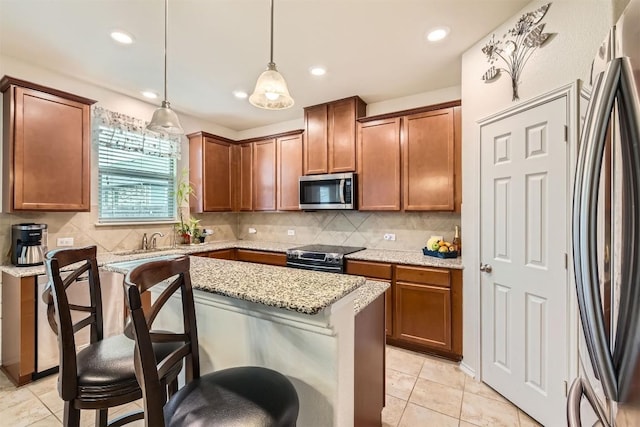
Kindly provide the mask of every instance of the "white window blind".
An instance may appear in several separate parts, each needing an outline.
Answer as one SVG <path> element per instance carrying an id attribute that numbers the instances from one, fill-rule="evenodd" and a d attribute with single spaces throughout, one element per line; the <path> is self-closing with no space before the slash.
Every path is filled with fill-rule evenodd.
<path id="1" fill-rule="evenodd" d="M 94 112 L 94 140 L 98 149 L 98 189 L 99 221 L 104 223 L 111 222 L 133 222 L 175 220 L 176 216 L 175 194 L 176 178 L 176 159 L 179 154 L 176 149 L 180 142 L 144 130 L 144 125 L 136 121 L 134 126 L 127 126 L 122 118 L 137 120 L 101 109 Z M 113 114 L 117 114 L 119 121 L 114 122 Z"/>

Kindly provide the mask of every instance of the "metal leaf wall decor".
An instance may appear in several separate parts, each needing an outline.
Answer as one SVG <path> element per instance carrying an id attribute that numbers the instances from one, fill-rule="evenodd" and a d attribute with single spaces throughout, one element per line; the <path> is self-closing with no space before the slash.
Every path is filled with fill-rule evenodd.
<path id="1" fill-rule="evenodd" d="M 548 3 L 536 10 L 522 15 L 513 27 L 502 36 L 502 40 L 496 40 L 495 33 L 482 49 L 490 65 L 489 69 L 483 74 L 482 79 L 487 83 L 497 80 L 503 71 L 511 77 L 513 101 L 519 100 L 518 87 L 523 69 L 535 50 L 546 42 L 552 33 L 543 33 L 545 24 L 540 22 L 547 12 L 552 3 Z M 504 66 L 500 66 L 499 60 L 504 62 Z"/>

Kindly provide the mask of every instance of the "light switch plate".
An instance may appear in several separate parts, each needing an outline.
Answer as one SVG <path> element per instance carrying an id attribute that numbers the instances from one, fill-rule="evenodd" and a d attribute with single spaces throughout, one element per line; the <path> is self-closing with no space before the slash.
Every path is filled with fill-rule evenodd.
<path id="1" fill-rule="evenodd" d="M 256 234 L 257 232 L 257 230 L 255 228 L 251 227 L 248 229 L 248 233 L 251 234 Z"/>
<path id="2" fill-rule="evenodd" d="M 287 231 L 287 235 L 290 236 L 295 236 L 295 231 L 294 229 L 290 229 Z"/>
<path id="3" fill-rule="evenodd" d="M 391 241 L 395 241 L 396 239 L 396 235 L 393 233 L 387 233 L 383 235 L 384 239 L 384 240 Z"/>
<path id="4" fill-rule="evenodd" d="M 56 242 L 58 247 L 69 247 L 74 246 L 74 238 L 72 237 L 63 237 L 61 238 L 57 238 L 57 242 Z"/>

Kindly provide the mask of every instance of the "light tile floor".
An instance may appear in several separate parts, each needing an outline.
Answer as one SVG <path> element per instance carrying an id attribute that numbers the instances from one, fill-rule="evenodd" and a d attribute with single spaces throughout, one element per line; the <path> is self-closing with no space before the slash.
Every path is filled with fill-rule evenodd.
<path id="1" fill-rule="evenodd" d="M 382 414 L 383 427 L 418 427 L 422 426 L 445 427 L 501 426 L 514 427 L 532 427 L 540 425 L 488 386 L 474 380 L 459 370 L 456 363 L 389 346 L 387 350 L 387 361 L 386 406 Z M 40 427 L 61 427 L 63 404 L 58 395 L 56 384 L 57 376 L 51 376 L 20 388 L 15 388 L 4 375 L 0 372 L 0 425 L 15 427 L 29 426 Z M 82 411 L 81 427 L 90 427 L 94 425 L 95 411 Z M 140 406 L 140 401 L 111 410 L 110 416 L 128 412 Z M 134 427 L 143 427 L 143 421 L 129 424 Z"/>
<path id="2" fill-rule="evenodd" d="M 476 381 L 461 371 L 456 363 L 394 347 L 387 346 L 386 353 L 386 406 L 382 414 L 382 427 L 416 427 L 420 426 L 449 427 L 499 426 L 512 427 L 532 427 L 540 425 L 495 391 L 483 383 Z"/>

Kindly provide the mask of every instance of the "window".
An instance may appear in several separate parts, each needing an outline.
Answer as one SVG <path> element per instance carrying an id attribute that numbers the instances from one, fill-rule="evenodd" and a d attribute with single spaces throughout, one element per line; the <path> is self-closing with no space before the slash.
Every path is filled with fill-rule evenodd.
<path id="1" fill-rule="evenodd" d="M 149 132 L 144 129 L 145 123 L 135 119 L 95 107 L 94 112 L 94 141 L 97 145 L 98 157 L 98 197 L 99 219 L 100 223 L 176 220 L 175 188 L 176 184 L 176 161 L 179 155 L 179 139 L 166 137 Z"/>

